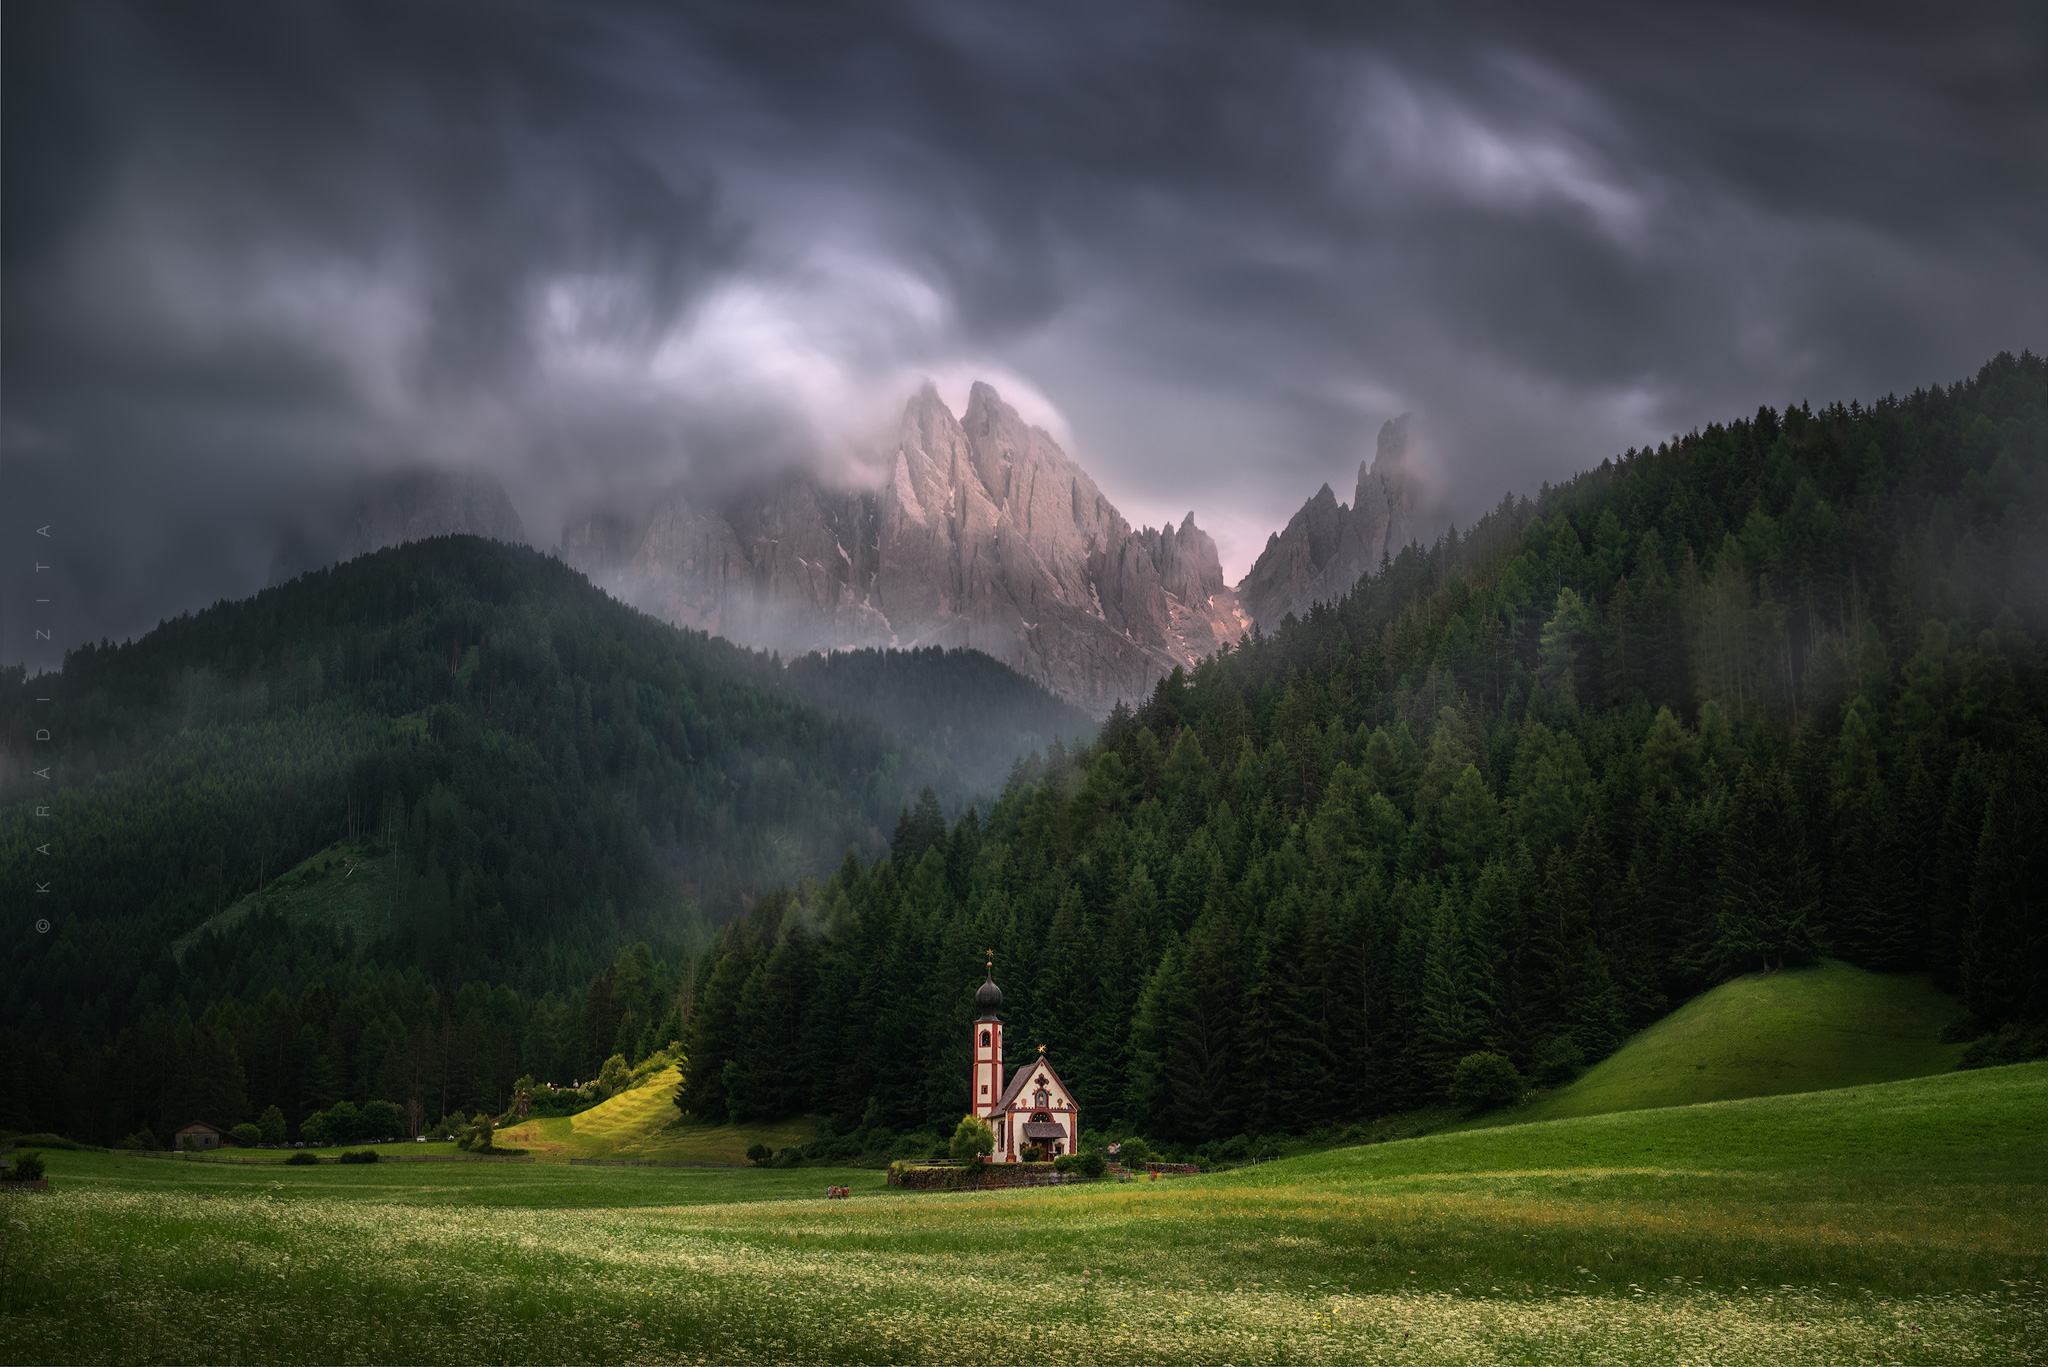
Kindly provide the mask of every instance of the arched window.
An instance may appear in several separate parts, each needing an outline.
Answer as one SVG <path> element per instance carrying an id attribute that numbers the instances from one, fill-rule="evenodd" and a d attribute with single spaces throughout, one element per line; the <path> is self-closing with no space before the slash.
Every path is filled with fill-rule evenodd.
<path id="1" fill-rule="evenodd" d="M 991 1032 L 987 1030 L 982 1030 L 980 1037 L 980 1044 L 985 1047 L 991 1045 Z"/>

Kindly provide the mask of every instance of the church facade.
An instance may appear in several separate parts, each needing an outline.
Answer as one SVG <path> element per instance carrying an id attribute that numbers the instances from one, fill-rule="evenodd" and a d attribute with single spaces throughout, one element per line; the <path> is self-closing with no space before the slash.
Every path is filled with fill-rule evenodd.
<path id="1" fill-rule="evenodd" d="M 977 990 L 975 1001 L 979 1014 L 972 1027 L 973 1060 L 970 1090 L 973 1114 L 987 1121 L 995 1135 L 993 1162 L 1017 1163 L 1025 1149 L 1036 1144 L 1046 1159 L 1077 1152 L 1080 1131 L 1078 1103 L 1046 1057 L 1044 1046 L 1039 1047 L 1036 1058 L 1005 1081 L 1002 1021 L 998 1013 L 1003 995 L 992 979 L 992 964 L 987 981 Z"/>

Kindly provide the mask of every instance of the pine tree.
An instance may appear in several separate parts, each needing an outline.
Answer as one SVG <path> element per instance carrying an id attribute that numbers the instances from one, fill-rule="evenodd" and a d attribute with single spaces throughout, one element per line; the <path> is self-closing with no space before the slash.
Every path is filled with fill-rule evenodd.
<path id="1" fill-rule="evenodd" d="M 756 956 L 736 947 L 718 958 L 693 1016 L 689 1038 L 684 1042 L 688 1066 L 676 1097 L 677 1109 L 709 1124 L 724 1124 L 732 1117 L 729 1095 L 728 1065 L 734 1065 L 745 1040 L 742 1034 L 742 999 Z"/>
<path id="2" fill-rule="evenodd" d="M 1237 1093 L 1241 1100 L 1244 1124 L 1249 1133 L 1279 1133 L 1306 1128 L 1329 1113 L 1337 1064 L 1322 1036 L 1307 950 L 1306 928 L 1298 894 L 1291 889 L 1273 901 L 1254 950 L 1237 1027 L 1241 1059 Z"/>
<path id="3" fill-rule="evenodd" d="M 1464 920 L 1454 888 L 1443 888 L 1429 933 L 1421 991 L 1421 1015 L 1415 1040 L 1424 1071 L 1438 1089 L 1447 1084 L 1457 1061 L 1477 1048 L 1482 1034 L 1482 1018 L 1473 985 L 1474 975 L 1469 956 Z"/>
<path id="4" fill-rule="evenodd" d="M 2031 722 L 2019 747 L 2006 757 L 1987 798 L 1969 904 L 1958 953 L 1958 975 L 1965 1004 L 1978 1022 L 2048 1022 L 2048 918 L 2042 911 L 2048 896 L 2048 790 L 2048 732 Z"/>
<path id="5" fill-rule="evenodd" d="M 1807 859 L 1798 809 L 1786 771 L 1776 765 L 1762 772 L 1745 763 L 1731 792 L 1729 817 L 1724 828 L 1720 878 L 1722 892 L 1717 945 L 1724 973 L 1733 974 L 1755 968 L 1765 972 L 1815 962 L 1819 953 L 1813 922 L 1817 902 L 1814 873 Z"/>
<path id="6" fill-rule="evenodd" d="M 1169 1137 L 1197 1142 L 1238 1132 L 1244 1122 L 1238 1086 L 1240 1004 L 1243 998 L 1241 938 L 1226 909 L 1217 906 L 1205 912 L 1189 936 L 1180 971 L 1166 984 L 1174 989 L 1159 1002 L 1159 1019 L 1163 1028 L 1159 1041 L 1160 1073 L 1167 1086 L 1166 1108 L 1160 1115 Z"/>
<path id="7" fill-rule="evenodd" d="M 786 929 L 770 952 L 756 962 L 741 992 L 735 1028 L 739 1043 L 734 1057 L 738 1065 L 726 1099 L 729 1115 L 737 1122 L 780 1119 L 802 1113 L 808 1101 L 808 1068 L 805 1056 L 804 1007 L 816 985 L 810 938 L 800 925 Z"/>

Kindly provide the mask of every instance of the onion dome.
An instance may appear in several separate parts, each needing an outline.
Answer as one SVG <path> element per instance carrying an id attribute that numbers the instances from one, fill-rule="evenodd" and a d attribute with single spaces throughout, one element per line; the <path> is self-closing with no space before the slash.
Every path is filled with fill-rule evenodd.
<path id="1" fill-rule="evenodd" d="M 1002 1004 L 1002 994 L 1000 988 L 992 981 L 992 965 L 988 979 L 978 989 L 975 996 L 976 1006 L 985 1013 L 992 1012 Z"/>

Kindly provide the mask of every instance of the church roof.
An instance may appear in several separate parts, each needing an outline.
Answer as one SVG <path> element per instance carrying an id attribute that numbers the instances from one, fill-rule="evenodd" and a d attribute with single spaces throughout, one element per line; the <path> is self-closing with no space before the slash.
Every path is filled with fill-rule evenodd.
<path id="1" fill-rule="evenodd" d="M 1065 1128 L 1057 1123 L 1043 1122 L 1025 1122 L 1022 1127 L 1023 1137 L 1027 1139 L 1064 1139 L 1068 1137 Z"/>
<path id="2" fill-rule="evenodd" d="M 1067 1088 L 1042 1052 L 1028 1066 L 1019 1069 L 1012 1077 L 1002 1096 L 995 1104 L 994 1110 L 1006 1109 L 1012 1100 L 1022 1092 L 1030 1081 L 1043 1071 L 1071 1097 L 1072 1091 Z"/>

